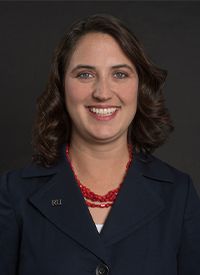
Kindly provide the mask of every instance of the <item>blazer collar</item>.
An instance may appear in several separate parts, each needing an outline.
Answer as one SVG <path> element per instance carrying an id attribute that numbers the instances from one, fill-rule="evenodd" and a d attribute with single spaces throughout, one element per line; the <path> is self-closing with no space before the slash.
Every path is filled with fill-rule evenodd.
<path id="1" fill-rule="evenodd" d="M 154 156 L 149 154 L 147 157 L 143 157 L 145 156 L 140 152 L 137 156 L 133 158 L 132 165 L 133 166 L 139 171 L 140 171 L 142 175 L 148 178 L 155 179 L 155 180 L 167 182 L 172 183 L 175 181 L 173 173 L 172 173 L 169 165 L 160 160 Z"/>
<path id="2" fill-rule="evenodd" d="M 60 162 L 49 168 L 41 167 L 34 163 L 31 164 L 24 169 L 22 176 L 23 178 L 51 176 L 49 181 L 42 186 L 38 191 L 28 199 L 46 218 L 62 231 L 84 247 L 89 250 L 103 261 L 109 265 L 106 247 L 111 245 L 117 242 L 133 232 L 152 219 L 162 211 L 165 207 L 164 203 L 148 182 L 148 178 L 165 181 L 171 183 L 173 182 L 173 176 L 168 167 L 160 161 L 156 159 L 153 160 L 149 157 L 148 161 L 151 160 L 151 162 L 145 163 L 134 157 L 123 184 L 100 235 L 97 231 L 96 228 L 77 183 L 72 170 L 65 154 L 63 154 Z M 52 205 L 52 200 L 58 200 L 60 205 Z M 63 150 L 65 153 L 65 145 Z"/>
<path id="3" fill-rule="evenodd" d="M 22 173 L 22 178 L 39 177 L 45 176 L 49 176 L 57 173 L 62 170 L 62 166 L 63 168 L 68 162 L 65 150 L 66 150 L 66 144 L 65 144 L 61 147 L 60 152 L 61 152 L 61 156 L 60 161 L 54 164 L 49 167 L 45 167 L 41 166 L 34 162 L 32 162 L 26 166 Z"/>

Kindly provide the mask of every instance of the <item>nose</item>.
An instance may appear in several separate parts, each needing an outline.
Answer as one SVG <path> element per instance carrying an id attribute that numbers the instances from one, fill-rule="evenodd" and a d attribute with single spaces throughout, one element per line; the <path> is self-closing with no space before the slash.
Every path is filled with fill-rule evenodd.
<path id="1" fill-rule="evenodd" d="M 105 101 L 110 99 L 112 98 L 114 93 L 113 92 L 112 88 L 110 86 L 109 80 L 105 78 L 103 80 L 102 78 L 100 79 L 101 78 L 97 79 L 94 87 L 93 93 L 93 97 L 101 101 Z"/>

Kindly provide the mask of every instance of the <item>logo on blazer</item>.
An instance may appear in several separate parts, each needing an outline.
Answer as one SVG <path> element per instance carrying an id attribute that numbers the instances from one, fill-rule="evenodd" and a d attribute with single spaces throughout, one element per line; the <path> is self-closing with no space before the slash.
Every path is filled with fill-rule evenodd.
<path id="1" fill-rule="evenodd" d="M 55 199 L 53 200 L 52 201 L 52 206 L 61 206 L 62 204 L 62 203 L 61 199 Z"/>

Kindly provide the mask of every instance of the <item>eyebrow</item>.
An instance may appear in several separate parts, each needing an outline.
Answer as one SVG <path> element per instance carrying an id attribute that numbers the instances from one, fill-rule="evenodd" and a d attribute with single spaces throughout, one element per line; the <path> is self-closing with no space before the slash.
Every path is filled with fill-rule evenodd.
<path id="1" fill-rule="evenodd" d="M 113 66 L 110 68 L 115 69 L 126 68 L 133 72 L 133 70 L 129 65 L 125 64 L 120 64 L 118 65 Z"/>
<path id="2" fill-rule="evenodd" d="M 95 67 L 93 66 L 80 64 L 76 66 L 76 67 L 72 69 L 71 74 L 73 73 L 78 69 L 90 69 L 95 70 Z M 115 69 L 126 68 L 133 72 L 133 70 L 129 65 L 125 64 L 120 64 L 118 65 L 112 66 L 111 69 Z"/>
<path id="3" fill-rule="evenodd" d="M 74 71 L 78 70 L 76 69 L 81 69 L 85 68 L 86 69 L 90 69 L 94 70 L 96 68 L 93 66 L 87 65 L 83 65 L 82 64 L 78 65 L 74 68 L 72 69 L 71 74 L 75 72 Z"/>

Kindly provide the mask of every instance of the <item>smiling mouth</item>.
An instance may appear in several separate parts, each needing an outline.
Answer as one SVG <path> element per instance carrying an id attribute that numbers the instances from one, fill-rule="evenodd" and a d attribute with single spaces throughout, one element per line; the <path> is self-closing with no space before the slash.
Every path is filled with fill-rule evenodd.
<path id="1" fill-rule="evenodd" d="M 115 113 L 117 109 L 116 107 L 106 108 L 97 108 L 91 107 L 93 108 L 89 108 L 89 111 L 93 113 L 94 114 L 101 116 L 107 116 L 111 115 Z"/>

